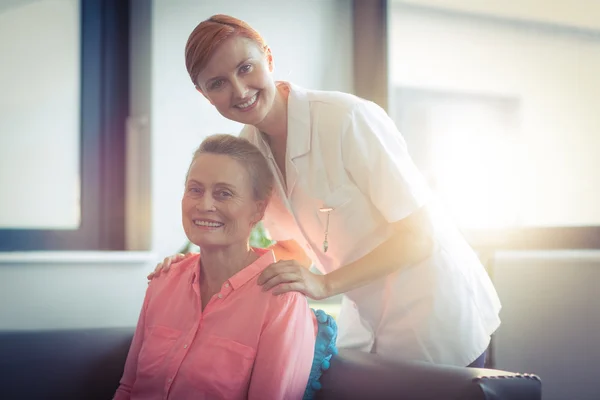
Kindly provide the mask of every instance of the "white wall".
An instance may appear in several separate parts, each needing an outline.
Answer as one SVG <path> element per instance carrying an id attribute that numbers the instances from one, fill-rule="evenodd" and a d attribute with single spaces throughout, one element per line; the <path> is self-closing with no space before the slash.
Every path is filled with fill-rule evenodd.
<path id="1" fill-rule="evenodd" d="M 26 330 L 134 326 L 137 320 L 147 285 L 145 277 L 152 270 L 156 257 L 151 253 L 117 253 L 80 252 L 34 253 L 8 253 L 0 254 L 0 330 Z"/>
<path id="2" fill-rule="evenodd" d="M 467 0 L 391 0 L 395 3 L 402 3 L 443 9 L 497 17 L 528 21 L 532 21 L 569 26 L 585 29 L 600 30 L 600 3 L 596 0 L 509 0 L 497 1 Z"/>
<path id="3" fill-rule="evenodd" d="M 395 85 L 473 94 L 492 95 L 517 99 L 521 106 L 520 130 L 518 134 L 519 146 L 513 153 L 511 163 L 519 161 L 518 157 L 523 154 L 521 172 L 512 178 L 519 181 L 522 208 L 520 224 L 527 226 L 571 226 L 600 224 L 600 188 L 590 182 L 600 182 L 600 168 L 595 167 L 597 151 L 600 147 L 600 120 L 597 116 L 597 100 L 600 93 L 600 30 L 595 36 L 550 29 L 529 28 L 524 26 L 394 4 L 390 18 L 390 81 Z"/>
<path id="4" fill-rule="evenodd" d="M 206 135 L 219 132 L 237 133 L 239 126 L 223 119 L 194 89 L 185 70 L 183 52 L 187 37 L 196 24 L 216 13 L 230 13 L 251 23 L 265 36 L 274 53 L 277 79 L 288 79 L 309 88 L 351 91 L 352 66 L 351 0 L 269 1 L 253 0 L 247 1 L 137 0 L 133 3 L 134 27 L 132 105 L 133 125 L 140 126 L 147 117 L 151 126 L 131 130 L 129 142 L 151 147 L 151 155 L 138 150 L 132 162 L 142 165 L 132 169 L 129 186 L 138 190 L 138 204 L 128 204 L 141 226 L 146 207 L 151 208 L 148 229 L 152 236 L 150 249 L 144 245 L 145 237 L 138 237 L 133 240 L 141 249 L 154 251 L 150 253 L 120 253 L 0 254 L 0 330 L 114 326 L 130 326 L 136 323 L 146 286 L 145 276 L 152 270 L 157 260 L 176 251 L 185 243 L 180 216 L 180 199 L 184 175 L 193 151 Z M 149 183 L 140 183 L 148 169 L 152 170 Z M 153 24 L 147 33 L 144 18 Z"/>
<path id="5" fill-rule="evenodd" d="M 152 83 L 152 194 L 153 204 L 152 215 L 153 249 L 159 254 L 171 254 L 182 246 L 186 239 L 181 226 L 180 203 L 184 176 L 194 151 L 206 135 L 217 133 L 238 133 L 241 125 L 226 120 L 196 91 L 187 74 L 184 62 L 184 47 L 190 33 L 198 23 L 217 13 L 229 14 L 246 21 L 261 33 L 271 48 L 275 62 L 275 78 L 289 80 L 303 86 L 315 89 L 352 91 L 352 59 L 351 0 L 314 0 L 292 1 L 270 0 L 225 0 L 208 2 L 189 0 L 154 0 L 153 16 Z"/>

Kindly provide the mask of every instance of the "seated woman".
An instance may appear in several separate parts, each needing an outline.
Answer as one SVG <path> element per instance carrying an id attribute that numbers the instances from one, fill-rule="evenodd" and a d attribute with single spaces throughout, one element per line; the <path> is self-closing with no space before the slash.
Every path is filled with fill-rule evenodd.
<path id="1" fill-rule="evenodd" d="M 216 135 L 206 138 L 194 155 L 187 175 L 182 202 L 183 227 L 189 240 L 200 247 L 200 253 L 183 260 L 168 274 L 162 274 L 150 282 L 120 384 L 115 399 L 240 399 L 301 399 L 304 395 L 312 365 L 315 348 L 316 322 L 304 296 L 293 291 L 276 297 L 257 284 L 257 279 L 262 270 L 275 261 L 272 251 L 250 248 L 249 241 L 251 230 L 262 218 L 273 188 L 273 178 L 266 160 L 257 148 L 244 139 L 228 135 Z"/>

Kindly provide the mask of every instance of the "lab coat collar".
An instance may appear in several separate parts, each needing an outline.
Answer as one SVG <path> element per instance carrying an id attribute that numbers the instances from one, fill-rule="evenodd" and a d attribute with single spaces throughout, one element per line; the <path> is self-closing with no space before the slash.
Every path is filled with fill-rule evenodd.
<path id="1" fill-rule="evenodd" d="M 290 88 L 288 99 L 288 104 L 287 108 L 288 114 L 286 147 L 286 181 L 287 193 L 283 193 L 285 197 L 290 196 L 294 188 L 298 178 L 298 169 L 295 160 L 309 153 L 311 148 L 310 112 L 308 94 L 305 89 L 288 82 L 277 82 L 286 85 Z M 254 130 L 256 139 L 255 143 L 259 148 L 263 154 L 268 156 L 274 164 L 275 162 L 269 147 L 259 130 L 254 127 L 249 128 Z"/>
<path id="2" fill-rule="evenodd" d="M 304 89 L 291 83 L 286 83 L 290 89 L 288 100 L 288 124 L 287 151 L 291 160 L 304 155 L 310 152 L 311 137 L 310 124 L 310 113 L 308 95 Z"/>
<path id="3" fill-rule="evenodd" d="M 288 197 L 292 193 L 298 178 L 298 168 L 295 162 L 296 159 L 309 153 L 311 149 L 310 109 L 307 91 L 302 88 L 293 84 L 285 82 L 290 89 L 288 100 L 287 147 L 286 145 L 287 158 L 292 162 L 287 164 L 294 168 L 287 168 L 286 175 Z"/>

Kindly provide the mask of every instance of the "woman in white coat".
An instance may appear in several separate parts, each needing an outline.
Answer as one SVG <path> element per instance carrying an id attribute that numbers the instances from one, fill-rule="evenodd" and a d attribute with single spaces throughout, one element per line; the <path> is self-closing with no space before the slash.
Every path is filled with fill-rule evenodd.
<path id="1" fill-rule="evenodd" d="M 392 359 L 418 360 L 460 366 L 482 366 L 491 335 L 499 325 L 500 303 L 489 277 L 473 251 L 455 227 L 438 213 L 425 181 L 409 157 L 404 140 L 387 114 L 373 103 L 345 93 L 307 90 L 287 82 L 276 82 L 273 78 L 273 57 L 263 38 L 246 23 L 230 16 L 216 15 L 198 25 L 190 35 L 185 51 L 187 70 L 196 88 L 225 118 L 245 124 L 241 135 L 257 146 L 267 158 L 276 178 L 275 193 L 265 215 L 264 224 L 273 240 L 278 261 L 265 270 L 258 282 L 275 295 L 295 290 L 317 300 L 344 293 L 339 319 L 338 347 L 358 348 Z M 154 272 L 164 270 L 181 255 L 166 258 Z M 309 270 L 312 263 L 324 274 L 315 274 Z"/>

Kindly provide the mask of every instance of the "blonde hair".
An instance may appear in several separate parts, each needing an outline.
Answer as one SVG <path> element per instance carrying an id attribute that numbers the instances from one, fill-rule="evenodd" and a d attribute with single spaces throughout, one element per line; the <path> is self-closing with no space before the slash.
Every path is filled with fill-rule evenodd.
<path id="1" fill-rule="evenodd" d="M 193 155 L 192 163 L 200 154 L 211 154 L 226 155 L 239 162 L 247 170 L 251 180 L 254 200 L 259 201 L 268 201 L 272 194 L 274 183 L 274 178 L 270 168 L 266 159 L 259 149 L 246 139 L 227 134 L 215 134 L 205 138 Z"/>

